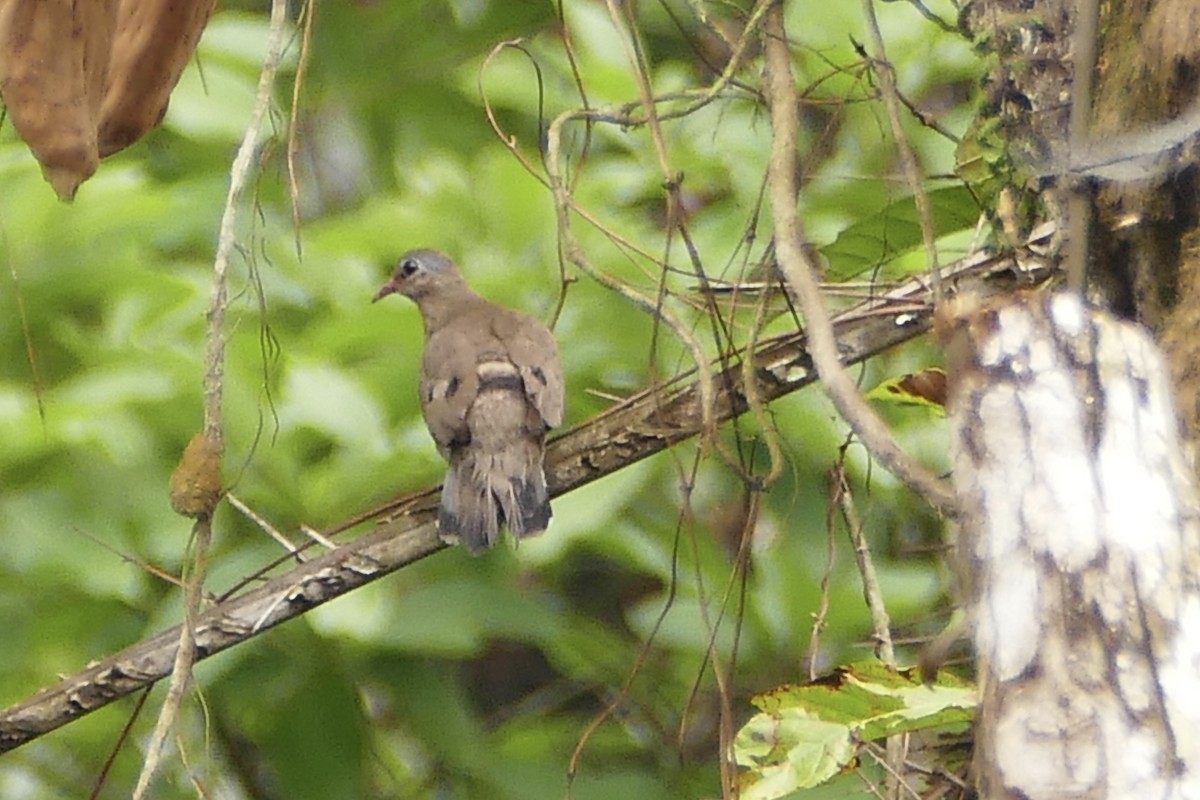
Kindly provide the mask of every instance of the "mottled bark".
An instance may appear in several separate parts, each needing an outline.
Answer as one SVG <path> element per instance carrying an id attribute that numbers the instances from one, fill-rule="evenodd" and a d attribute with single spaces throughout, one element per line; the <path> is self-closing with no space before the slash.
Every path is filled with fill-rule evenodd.
<path id="1" fill-rule="evenodd" d="M 963 12 L 963 25 L 994 63 L 984 83 L 985 99 L 979 127 L 996 126 L 1024 184 L 1015 189 L 1038 196 L 1046 214 L 1066 232 L 1068 196 L 1084 196 L 1092 217 L 1086 242 L 1064 244 L 1086 246 L 1088 299 L 1120 316 L 1144 322 L 1161 341 L 1183 399 L 1178 411 L 1191 439 L 1200 437 L 1200 286 L 1200 171 L 1198 165 L 1200 120 L 1200 5 L 1193 0 L 1034 0 L 972 0 Z M 1093 42 L 1082 42 L 1076 34 L 1079 11 L 1098 3 L 1098 34 Z M 1072 103 L 1083 104 L 1086 128 L 1079 151 L 1071 151 L 1070 112 Z M 1076 58 L 1092 54 L 1085 67 L 1093 79 L 1090 97 L 1079 91 Z"/>
<path id="2" fill-rule="evenodd" d="M 1200 798 L 1200 525 L 1191 473 L 1182 455 L 1166 366 L 1157 348 L 1141 328 L 1084 308 L 1077 296 L 1026 293 L 966 313 L 942 326 L 948 352 L 955 478 L 961 506 L 959 554 L 975 635 L 982 703 L 976 733 L 976 775 L 982 798 Z"/>

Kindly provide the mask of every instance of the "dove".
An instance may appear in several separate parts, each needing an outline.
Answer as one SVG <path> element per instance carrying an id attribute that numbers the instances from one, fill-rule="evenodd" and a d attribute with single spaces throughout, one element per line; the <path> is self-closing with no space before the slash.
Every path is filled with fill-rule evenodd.
<path id="1" fill-rule="evenodd" d="M 374 302 L 395 293 L 413 299 L 421 313 L 425 335 L 419 391 L 423 417 L 440 454 L 450 465 L 443 485 L 437 523 L 440 538 L 447 543 L 461 543 L 475 556 L 491 548 L 498 539 L 502 522 L 517 540 L 542 533 L 550 522 L 551 512 L 543 465 L 545 433 L 562 422 L 564 402 L 564 378 L 557 343 L 547 327 L 532 316 L 489 302 L 469 287 L 452 259 L 436 250 L 416 249 L 400 257 L 393 277 L 376 294 Z"/>

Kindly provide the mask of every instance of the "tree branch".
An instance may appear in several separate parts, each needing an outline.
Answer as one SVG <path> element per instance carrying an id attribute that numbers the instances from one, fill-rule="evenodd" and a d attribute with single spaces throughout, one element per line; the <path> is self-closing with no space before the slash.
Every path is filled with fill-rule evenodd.
<path id="1" fill-rule="evenodd" d="M 270 105 L 275 76 L 282 56 L 288 3 L 284 0 L 273 0 L 267 50 L 260 76 L 254 109 L 233 163 L 214 261 L 213 289 L 206 330 L 206 368 L 203 383 L 204 409 L 204 434 L 217 456 L 211 478 L 216 486 L 220 485 L 220 462 L 224 449 L 222 405 L 226 347 L 227 275 L 230 255 L 236 244 L 235 224 L 241 195 L 257 162 L 263 123 Z M 161 708 L 133 794 L 133 800 L 142 800 L 149 792 L 163 752 L 192 677 L 192 667 L 195 661 L 194 624 L 200 608 L 212 535 L 212 507 L 199 514 L 194 527 L 194 554 L 184 587 L 184 619 L 187 624 L 181 625 L 167 698 Z"/>
<path id="2" fill-rule="evenodd" d="M 800 223 L 797 202 L 797 133 L 799 126 L 795 83 L 784 25 L 782 3 L 776 3 L 769 12 L 764 24 L 764 47 L 766 59 L 766 93 L 771 111 L 772 143 L 768 177 L 779 269 L 797 295 L 811 339 L 811 353 L 825 390 L 839 413 L 878 462 L 934 506 L 946 513 L 953 512 L 955 499 L 951 488 L 914 460 L 898 446 L 887 427 L 861 395 L 843 363 L 844 358 L 831 325 L 829 312 L 820 293 L 815 268 L 807 254 L 808 242 Z"/>
<path id="3" fill-rule="evenodd" d="M 433 524 L 437 490 L 429 490 L 396 501 L 337 527 L 339 531 L 373 518 L 383 523 L 355 540 L 234 596 L 225 598 L 199 616 L 194 637 L 197 661 L 246 641 L 272 627 L 442 549 Z M 555 439 L 547 448 L 548 481 L 553 496 L 564 494 L 703 432 L 703 418 L 694 369 L 636 394 Z M 180 632 L 178 625 L 100 661 L 0 713 L 0 752 L 11 750 L 169 675 Z M 753 351 L 739 350 L 728 361 L 735 365 L 715 377 L 714 418 L 726 421 L 748 410 L 744 380 L 752 377 L 758 397 L 767 403 L 806 386 L 816 380 L 802 331 L 763 340 Z M 838 314 L 833 321 L 839 349 L 847 363 L 858 362 L 928 331 L 931 323 L 931 307 L 925 283 L 916 278 Z M 1037 254 L 1028 251 L 1021 256 L 977 254 L 947 267 L 942 279 L 947 289 L 988 297 L 1043 280 L 1050 272 Z M 1046 227 L 1036 241 L 1044 241 L 1052 232 Z"/>

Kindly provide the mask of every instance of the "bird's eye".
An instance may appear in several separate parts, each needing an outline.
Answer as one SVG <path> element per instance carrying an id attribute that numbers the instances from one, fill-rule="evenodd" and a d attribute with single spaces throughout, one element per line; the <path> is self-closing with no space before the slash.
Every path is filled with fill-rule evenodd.
<path id="1" fill-rule="evenodd" d="M 409 258 L 403 260 L 400 266 L 400 272 L 406 277 L 410 277 L 419 270 L 419 263 L 414 259 Z"/>

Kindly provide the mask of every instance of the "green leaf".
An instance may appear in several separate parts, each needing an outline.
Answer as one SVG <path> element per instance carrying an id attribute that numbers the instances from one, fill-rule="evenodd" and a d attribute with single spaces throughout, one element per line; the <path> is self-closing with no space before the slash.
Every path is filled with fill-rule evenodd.
<path id="1" fill-rule="evenodd" d="M 839 773 L 853 759 L 855 750 L 848 726 L 824 721 L 801 708 L 788 708 L 777 714 L 758 714 L 739 731 L 734 743 L 735 759 L 739 765 L 750 768 L 753 779 L 742 787 L 741 796 L 744 800 L 769 800 L 785 796 L 797 790 L 817 786 Z"/>
<path id="2" fill-rule="evenodd" d="M 868 399 L 893 404 L 926 407 L 941 414 L 945 414 L 946 388 L 946 372 L 940 368 L 932 367 L 916 372 L 886 379 L 866 393 Z"/>
<path id="3" fill-rule="evenodd" d="M 878 212 L 842 230 L 835 241 L 820 251 L 830 262 L 829 277 L 835 281 L 844 281 L 880 266 L 885 278 L 899 277 L 887 268 L 898 256 L 922 245 L 922 235 L 919 216 L 914 199 L 908 196 L 889 204 Z M 980 210 L 972 194 L 965 186 L 955 185 L 927 192 L 932 211 L 933 225 L 939 238 L 975 226 Z"/>
<path id="4" fill-rule="evenodd" d="M 958 731 L 970 723 L 977 700 L 975 687 L 943 671 L 932 686 L 918 681 L 914 670 L 894 671 L 875 661 L 854 663 L 819 681 L 802 686 L 788 685 L 755 697 L 751 702 L 762 710 L 739 733 L 735 741 L 735 760 L 749 769 L 742 796 L 766 800 L 820 784 L 850 764 L 855 754 L 853 742 L 874 740 L 900 733 L 931 729 Z"/>

